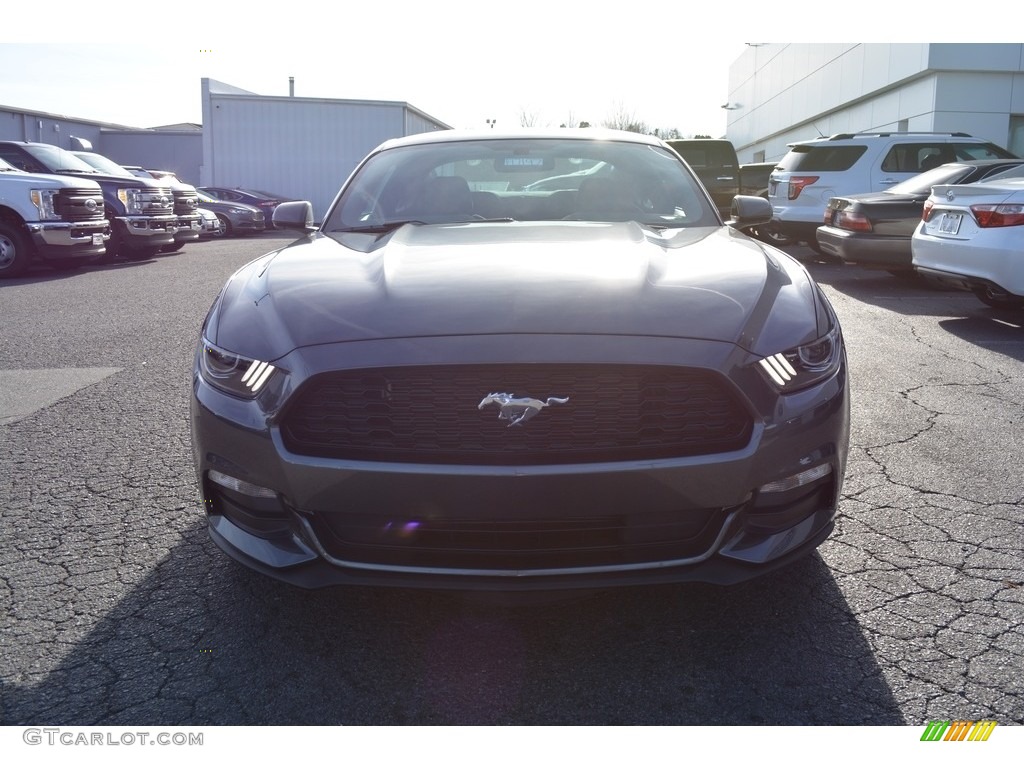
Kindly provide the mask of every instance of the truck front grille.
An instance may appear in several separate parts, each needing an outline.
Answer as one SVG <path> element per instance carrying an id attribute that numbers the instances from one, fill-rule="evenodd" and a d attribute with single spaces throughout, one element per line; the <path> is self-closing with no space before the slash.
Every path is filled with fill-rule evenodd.
<path id="1" fill-rule="evenodd" d="M 57 213 L 66 221 L 98 221 L 104 219 L 104 208 L 102 192 L 98 190 L 82 189 L 61 189 L 55 197 L 54 206 Z"/>

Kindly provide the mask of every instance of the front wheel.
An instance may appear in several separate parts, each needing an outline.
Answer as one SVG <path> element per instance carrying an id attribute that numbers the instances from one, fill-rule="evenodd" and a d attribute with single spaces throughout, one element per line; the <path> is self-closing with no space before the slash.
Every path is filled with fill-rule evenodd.
<path id="1" fill-rule="evenodd" d="M 221 236 L 228 237 L 232 236 L 232 226 L 230 220 L 225 216 L 220 214 L 216 214 L 221 223 Z"/>
<path id="2" fill-rule="evenodd" d="M 17 226 L 6 222 L 0 222 L 0 279 L 20 277 L 27 270 L 31 256 L 28 244 L 23 234 Z"/>

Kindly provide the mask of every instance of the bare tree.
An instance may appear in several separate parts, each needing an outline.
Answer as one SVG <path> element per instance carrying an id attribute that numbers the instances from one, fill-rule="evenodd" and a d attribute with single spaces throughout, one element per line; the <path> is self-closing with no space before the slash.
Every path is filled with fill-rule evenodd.
<path id="1" fill-rule="evenodd" d="M 613 113 L 603 122 L 603 126 L 609 128 L 628 131 L 645 134 L 653 133 L 651 129 L 645 122 L 637 120 L 635 113 L 626 109 L 621 103 L 617 104 Z"/>
<path id="2" fill-rule="evenodd" d="M 538 112 L 534 110 L 528 110 L 524 107 L 521 107 L 519 112 L 520 126 L 523 127 L 538 127 L 540 120 L 540 116 Z"/>

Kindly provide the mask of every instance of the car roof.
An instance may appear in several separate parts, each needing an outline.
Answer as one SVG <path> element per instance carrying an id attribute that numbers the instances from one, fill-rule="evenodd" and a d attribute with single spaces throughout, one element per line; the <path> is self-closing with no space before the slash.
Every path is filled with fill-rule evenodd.
<path id="1" fill-rule="evenodd" d="M 517 130 L 478 129 L 474 130 L 444 130 L 415 134 L 386 141 L 377 147 L 377 151 L 397 147 L 461 141 L 477 141 L 499 139 L 505 140 L 528 139 L 565 139 L 599 141 L 616 141 L 659 146 L 665 146 L 660 138 L 633 132 L 600 128 L 567 129 L 549 128 L 524 128 Z"/>
<path id="2" fill-rule="evenodd" d="M 907 140 L 909 142 L 929 139 L 934 140 L 940 140 L 950 143 L 991 143 L 984 139 L 961 132 L 911 132 L 883 131 L 878 132 L 841 133 L 788 143 L 788 147 L 808 146 L 840 142 L 861 143 L 868 140 L 894 138 Z"/>

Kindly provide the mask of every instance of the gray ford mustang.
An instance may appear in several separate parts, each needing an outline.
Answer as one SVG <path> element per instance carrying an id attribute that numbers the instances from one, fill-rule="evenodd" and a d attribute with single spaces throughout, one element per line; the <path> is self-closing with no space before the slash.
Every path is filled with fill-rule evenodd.
<path id="1" fill-rule="evenodd" d="M 813 551 L 833 529 L 848 447 L 849 395 L 844 346 L 837 317 L 819 288 L 798 261 L 738 231 L 770 220 L 771 208 L 763 198 L 737 196 L 728 226 L 683 160 L 656 138 L 618 132 L 549 130 L 514 133 L 437 132 L 388 141 L 356 168 L 317 229 L 308 202 L 284 203 L 275 211 L 275 225 L 304 231 L 299 241 L 246 264 L 229 279 L 206 317 L 196 355 L 191 416 L 194 455 L 211 536 L 230 556 L 263 573 L 303 587 L 363 584 L 478 590 L 554 590 L 690 580 L 726 584 L 748 579 Z"/>

